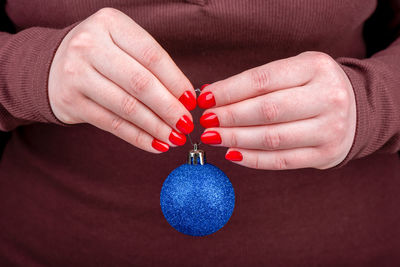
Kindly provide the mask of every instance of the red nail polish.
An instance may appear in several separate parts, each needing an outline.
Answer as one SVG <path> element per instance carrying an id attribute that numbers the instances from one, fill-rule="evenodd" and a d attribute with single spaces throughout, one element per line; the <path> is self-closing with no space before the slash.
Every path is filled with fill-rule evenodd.
<path id="1" fill-rule="evenodd" d="M 185 91 L 178 100 L 190 111 L 194 109 L 195 109 L 196 105 L 196 100 L 193 94 L 189 91 Z"/>
<path id="2" fill-rule="evenodd" d="M 201 91 L 206 87 L 211 84 L 203 84 L 200 88 Z"/>
<path id="3" fill-rule="evenodd" d="M 221 137 L 218 132 L 214 131 L 206 131 L 208 132 L 204 132 L 201 136 L 201 141 L 206 144 L 221 144 L 222 140 L 221 141 Z"/>
<path id="4" fill-rule="evenodd" d="M 225 155 L 225 159 L 232 161 L 242 161 L 243 159 L 243 158 L 242 154 L 238 151 L 230 151 Z"/>
<path id="5" fill-rule="evenodd" d="M 193 131 L 194 127 L 194 125 L 192 121 L 190 120 L 188 116 L 185 115 L 181 117 L 177 123 L 176 126 L 177 129 L 184 134 L 188 134 Z"/>
<path id="6" fill-rule="evenodd" d="M 184 145 L 186 142 L 186 136 L 174 130 L 172 130 L 171 134 L 169 136 L 169 141 L 174 144 L 180 146 Z"/>
<path id="7" fill-rule="evenodd" d="M 219 127 L 219 121 L 217 115 L 214 113 L 207 113 L 209 114 L 205 114 L 200 117 L 200 123 L 204 128 Z"/>
<path id="8" fill-rule="evenodd" d="M 200 94 L 200 95 L 197 100 L 197 103 L 199 107 L 205 109 L 215 106 L 216 103 L 215 100 L 214 96 L 212 92 L 205 92 L 207 93 Z"/>
<path id="9" fill-rule="evenodd" d="M 155 139 L 153 139 L 152 143 L 152 147 L 157 150 L 163 152 L 165 152 L 169 150 L 169 145 L 159 140 Z"/>

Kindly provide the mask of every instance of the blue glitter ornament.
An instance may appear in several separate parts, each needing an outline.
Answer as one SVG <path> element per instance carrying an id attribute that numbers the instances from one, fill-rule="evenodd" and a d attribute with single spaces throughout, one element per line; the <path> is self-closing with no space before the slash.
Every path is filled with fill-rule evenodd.
<path id="1" fill-rule="evenodd" d="M 223 171 L 211 164 L 206 164 L 203 150 L 198 150 L 195 143 L 195 148 L 189 152 L 189 158 L 188 163 L 180 166 L 172 171 L 166 179 L 161 190 L 160 199 L 160 203 L 163 214 L 170 225 L 177 230 L 182 233 L 193 236 L 203 236 L 211 234 L 222 228 L 228 221 L 232 215 L 235 203 L 235 196 L 233 187 L 230 181 Z"/>

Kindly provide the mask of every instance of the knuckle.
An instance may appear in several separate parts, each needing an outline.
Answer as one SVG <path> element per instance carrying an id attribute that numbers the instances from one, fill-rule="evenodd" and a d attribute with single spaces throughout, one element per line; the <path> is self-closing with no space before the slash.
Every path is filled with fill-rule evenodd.
<path id="1" fill-rule="evenodd" d="M 339 147 L 336 142 L 333 142 L 323 147 L 322 151 L 321 155 L 322 154 L 325 160 L 323 161 L 328 162 L 332 162 L 336 161 L 340 154 Z"/>
<path id="2" fill-rule="evenodd" d="M 316 57 L 325 55 L 325 53 L 317 51 L 307 51 L 300 53 L 299 56 L 309 57 L 310 58 L 315 59 Z"/>
<path id="3" fill-rule="evenodd" d="M 236 122 L 236 120 L 234 112 L 232 109 L 227 107 L 228 108 L 225 108 L 224 116 L 224 120 L 225 120 L 227 125 L 233 126 L 237 125 Z"/>
<path id="4" fill-rule="evenodd" d="M 57 102 L 61 104 L 61 106 L 65 107 L 72 106 L 76 103 L 76 99 L 77 97 L 75 93 L 74 92 L 73 88 L 65 88 L 60 95 L 60 96 L 61 97 L 57 98 Z"/>
<path id="5" fill-rule="evenodd" d="M 265 133 L 262 139 L 262 144 L 264 148 L 274 150 L 280 148 L 282 140 L 280 134 L 276 133 L 274 133 L 270 131 Z"/>
<path id="6" fill-rule="evenodd" d="M 304 52 L 303 52 L 297 55 L 297 57 L 311 57 L 313 55 L 314 51 L 306 51 Z"/>
<path id="7" fill-rule="evenodd" d="M 249 161 L 249 167 L 252 168 L 256 169 L 260 169 L 261 165 L 260 158 L 258 154 L 254 155 L 254 157 L 252 161 Z"/>
<path id="8" fill-rule="evenodd" d="M 325 165 L 320 165 L 313 167 L 316 169 L 321 170 L 325 170 L 331 167 L 330 165 L 324 164 Z"/>
<path id="9" fill-rule="evenodd" d="M 308 166 L 315 169 L 323 170 L 325 169 L 330 168 L 330 166 L 331 162 L 335 161 L 335 157 L 331 155 L 336 155 L 336 152 L 332 150 L 337 148 L 335 146 L 331 144 L 330 144 L 317 148 L 316 152 L 316 156 L 317 160 L 312 165 Z"/>
<path id="10" fill-rule="evenodd" d="M 75 115 L 69 113 L 71 113 L 68 109 L 61 107 L 56 106 L 57 104 L 53 105 L 52 106 L 52 110 L 54 114 L 58 119 L 64 123 L 69 124 L 73 124 L 78 123 L 83 120 L 81 120 Z"/>
<path id="11" fill-rule="evenodd" d="M 263 100 L 261 104 L 261 113 L 268 123 L 269 122 L 273 122 L 277 120 L 278 116 L 278 107 L 276 104 L 266 100 Z"/>
<path id="12" fill-rule="evenodd" d="M 335 66 L 334 61 L 330 56 L 324 53 L 320 52 L 311 52 L 311 56 L 314 64 L 320 69 L 326 70 L 330 70 Z"/>
<path id="13" fill-rule="evenodd" d="M 77 69 L 79 68 L 75 62 L 70 60 L 67 60 L 63 62 L 61 66 L 61 70 L 64 74 L 65 75 L 70 76 L 68 77 L 75 76 L 81 72 Z"/>
<path id="14" fill-rule="evenodd" d="M 72 37 L 69 42 L 68 47 L 69 50 L 74 51 L 86 51 L 90 49 L 94 48 L 94 39 L 91 33 L 87 31 L 81 31 L 72 36 Z"/>
<path id="15" fill-rule="evenodd" d="M 129 89 L 133 94 L 137 96 L 141 95 L 144 91 L 150 87 L 152 82 L 152 79 L 145 74 L 141 72 L 136 72 L 132 74 L 129 80 Z"/>
<path id="16" fill-rule="evenodd" d="M 338 89 L 330 93 L 328 97 L 331 104 L 331 105 L 339 107 L 344 107 L 348 105 L 349 101 L 349 95 L 347 91 L 343 88 L 336 88 Z"/>
<path id="17" fill-rule="evenodd" d="M 142 56 L 143 64 L 148 67 L 151 67 L 158 64 L 161 60 L 163 56 L 163 54 L 159 47 L 158 47 L 154 45 L 148 45 L 143 49 Z"/>
<path id="18" fill-rule="evenodd" d="M 134 98 L 128 95 L 129 96 L 124 97 L 122 104 L 122 112 L 124 115 L 131 116 L 135 114 L 136 114 L 137 109 L 138 105 L 138 101 Z"/>
<path id="19" fill-rule="evenodd" d="M 336 139 L 341 139 L 341 138 L 346 132 L 347 128 L 344 122 L 340 120 L 336 122 L 334 122 L 331 126 L 331 128 L 333 133 L 333 137 Z"/>
<path id="20" fill-rule="evenodd" d="M 335 149 L 343 140 L 346 136 L 346 135 L 348 128 L 345 120 L 339 119 L 335 119 L 337 120 L 327 120 L 322 123 L 318 128 L 318 132 L 320 133 L 318 138 L 321 143 L 321 150 L 322 148 L 325 152 L 325 148 L 327 153 L 331 151 L 331 149 Z"/>
<path id="21" fill-rule="evenodd" d="M 61 121 L 67 124 L 72 124 L 77 123 L 77 119 L 73 118 L 75 117 L 69 116 L 68 114 L 64 114 L 59 117 L 60 121 Z"/>
<path id="22" fill-rule="evenodd" d="M 275 157 L 273 164 L 273 169 L 278 170 L 283 170 L 287 169 L 289 165 L 288 164 L 288 160 L 286 158 L 277 156 L 278 157 Z"/>
<path id="23" fill-rule="evenodd" d="M 55 94 L 49 92 L 49 99 L 51 107 L 55 116 L 61 121 L 67 124 L 71 124 L 78 123 L 84 120 L 81 119 L 82 114 L 77 113 L 77 108 L 82 106 L 82 102 L 83 98 L 79 91 L 78 91 L 73 87 L 64 87 Z"/>
<path id="24" fill-rule="evenodd" d="M 229 141 L 230 141 L 230 146 L 233 147 L 238 147 L 238 143 L 236 134 L 235 133 L 231 133 Z"/>
<path id="25" fill-rule="evenodd" d="M 112 18 L 118 16 L 119 11 L 116 9 L 108 7 L 104 7 L 106 8 L 102 8 L 95 13 L 94 17 L 98 20 L 104 22 L 108 21 Z"/>
<path id="26" fill-rule="evenodd" d="M 135 146 L 142 145 L 146 143 L 146 139 L 144 133 L 145 132 L 139 131 L 133 136 L 133 140 L 132 142 Z"/>
<path id="27" fill-rule="evenodd" d="M 70 115 L 71 111 L 72 102 L 69 97 L 61 96 L 59 97 L 50 99 L 50 104 L 53 112 L 56 117 L 61 121 L 67 124 L 73 124 L 78 122 L 79 121 L 76 117 L 71 114 Z"/>
<path id="28" fill-rule="evenodd" d="M 227 103 L 233 103 L 233 100 L 234 98 L 231 91 L 224 89 L 221 90 L 224 96 L 225 96 L 226 102 Z"/>
<path id="29" fill-rule="evenodd" d="M 123 124 L 123 120 L 122 118 L 118 116 L 114 116 L 111 121 L 111 128 L 112 132 L 116 133 L 120 131 L 121 125 Z"/>
<path id="30" fill-rule="evenodd" d="M 262 68 L 255 68 L 251 70 L 249 70 L 249 71 L 252 87 L 259 93 L 263 93 L 266 89 L 268 86 L 270 81 L 270 77 L 269 73 L 266 69 Z"/>

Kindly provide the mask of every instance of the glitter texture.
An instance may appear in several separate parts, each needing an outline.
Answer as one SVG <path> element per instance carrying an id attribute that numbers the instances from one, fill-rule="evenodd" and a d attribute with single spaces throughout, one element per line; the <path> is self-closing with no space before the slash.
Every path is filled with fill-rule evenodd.
<path id="1" fill-rule="evenodd" d="M 233 187 L 227 176 L 218 168 L 211 164 L 197 165 L 184 164 L 172 171 L 166 179 L 161 190 L 160 203 L 163 214 L 170 225 L 180 232 L 192 236 L 203 236 L 211 234 L 219 230 L 227 223 L 233 212 L 235 201 L 235 196 Z"/>

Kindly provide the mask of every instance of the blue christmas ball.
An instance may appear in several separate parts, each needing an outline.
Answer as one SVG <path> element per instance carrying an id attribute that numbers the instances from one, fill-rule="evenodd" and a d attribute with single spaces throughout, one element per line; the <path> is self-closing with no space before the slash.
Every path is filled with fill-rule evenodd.
<path id="1" fill-rule="evenodd" d="M 163 183 L 160 196 L 160 203 L 163 214 L 170 225 L 177 230 L 182 233 L 193 236 L 203 236 L 211 234 L 219 230 L 227 223 L 233 212 L 235 201 L 235 196 L 233 187 L 230 181 L 223 171 L 211 164 L 198 165 L 184 164 L 172 171 Z"/>

